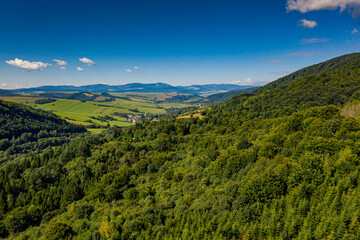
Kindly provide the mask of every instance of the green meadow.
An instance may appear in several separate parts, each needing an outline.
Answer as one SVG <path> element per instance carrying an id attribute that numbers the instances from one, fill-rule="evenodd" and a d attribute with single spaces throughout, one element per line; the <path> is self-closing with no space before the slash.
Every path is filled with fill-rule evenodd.
<path id="1" fill-rule="evenodd" d="M 180 108 L 188 106 L 190 104 L 174 103 L 157 104 L 152 101 L 156 98 L 161 97 L 161 94 L 116 94 L 116 96 L 121 97 L 112 102 L 95 102 L 74 100 L 62 99 L 58 99 L 54 102 L 43 104 L 36 104 L 35 101 L 42 98 L 36 97 L 1 97 L 0 99 L 7 101 L 25 104 L 40 109 L 53 112 L 55 114 L 60 116 L 69 122 L 82 125 L 87 126 L 89 131 L 96 133 L 102 131 L 104 128 L 94 128 L 94 125 L 109 126 L 128 126 L 132 124 L 123 117 L 117 116 L 116 113 L 125 114 L 134 114 L 145 113 L 158 114 L 165 113 L 167 108 Z M 100 119 L 109 116 L 113 119 L 107 121 Z"/>

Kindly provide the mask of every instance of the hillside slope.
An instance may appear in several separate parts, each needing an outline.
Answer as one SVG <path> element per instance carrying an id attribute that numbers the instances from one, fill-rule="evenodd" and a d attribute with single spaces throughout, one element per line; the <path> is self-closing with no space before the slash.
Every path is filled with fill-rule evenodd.
<path id="1" fill-rule="evenodd" d="M 261 93 L 256 93 L 257 90 L 250 94 L 245 94 L 237 96 L 228 101 L 222 108 L 248 118 L 261 117 L 266 117 L 266 118 L 289 115 L 299 110 L 308 108 L 314 106 L 322 106 L 331 104 L 341 106 L 350 100 L 360 99 L 360 59 L 356 59 L 333 70 L 322 73 L 314 74 L 299 78 L 294 81 L 271 90 Z"/>
<path id="2" fill-rule="evenodd" d="M 102 93 L 104 92 L 109 93 L 131 93 L 129 92 L 138 93 L 167 93 L 190 94 L 195 94 L 212 93 L 222 91 L 229 91 L 248 88 L 253 86 L 243 86 L 231 84 L 208 84 L 202 85 L 180 86 L 174 86 L 164 83 L 158 82 L 160 83 L 131 83 L 120 85 L 114 85 L 100 84 L 80 86 L 44 86 L 32 88 L 16 89 L 14 91 L 22 93 L 52 92 L 79 92 Z"/>
<path id="3" fill-rule="evenodd" d="M 0 89 L 0 97 L 9 97 L 20 96 L 20 94 L 15 93 L 11 91 Z"/>
<path id="4" fill-rule="evenodd" d="M 256 87 L 253 87 L 244 89 L 236 90 L 235 90 L 223 93 L 214 94 L 207 97 L 210 103 L 220 103 L 225 102 L 236 96 L 244 93 L 248 93 L 252 92 L 258 88 Z"/>
<path id="5" fill-rule="evenodd" d="M 61 92 L 44 92 L 46 93 L 41 93 L 33 94 L 33 96 L 37 97 L 54 98 L 63 99 L 67 99 L 83 101 L 104 102 L 111 102 L 116 100 L 116 97 L 107 93 L 96 94 L 92 93 L 82 92 L 71 93 Z"/>
<path id="6" fill-rule="evenodd" d="M 324 72 L 328 72 L 334 70 L 351 62 L 360 59 L 360 53 L 353 53 L 351 54 L 343 55 L 321 63 L 310 66 L 300 70 L 281 78 L 266 85 L 257 89 L 254 93 L 261 93 L 275 88 L 281 86 L 285 85 L 294 81 L 299 78 L 310 75 L 315 74 L 319 74 Z"/>
<path id="7" fill-rule="evenodd" d="M 104 134 L 77 139 L 56 149 L 51 149 L 0 170 L 0 236 L 15 239 L 225 239 L 360 239 L 360 119 L 340 115 L 341 107 L 348 101 L 358 98 L 360 60 L 355 60 L 336 69 L 300 78 L 290 83 L 257 95 L 251 94 L 237 96 L 223 105 L 202 109 L 204 117 L 183 119 L 164 118 L 156 122 L 146 122 L 126 128 L 112 128 Z"/>
<path id="8" fill-rule="evenodd" d="M 44 147 L 49 145 L 57 145 L 65 139 L 61 138 L 69 137 L 73 134 L 85 132 L 86 130 L 84 127 L 71 124 L 53 114 L 35 109 L 24 105 L 7 102 L 0 100 L 0 153 L 0 161 L 2 162 L 11 159 L 10 155 L 21 152 L 26 152 L 35 147 Z M 31 144 L 41 139 L 42 144 L 36 146 Z M 51 138 L 53 139 L 47 143 L 43 140 Z M 61 140 L 58 142 L 55 140 Z"/>

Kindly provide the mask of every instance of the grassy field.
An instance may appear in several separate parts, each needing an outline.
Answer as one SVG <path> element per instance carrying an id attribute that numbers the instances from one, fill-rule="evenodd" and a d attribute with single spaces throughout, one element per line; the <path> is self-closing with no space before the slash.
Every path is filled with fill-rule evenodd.
<path id="1" fill-rule="evenodd" d="M 179 119 L 193 118 L 197 118 L 197 117 L 201 119 L 203 119 L 204 116 L 201 113 L 201 112 L 203 108 L 200 109 L 199 109 L 196 111 L 191 113 L 187 113 L 182 115 L 176 118 Z"/>
<path id="2" fill-rule="evenodd" d="M 96 133 L 104 129 L 91 127 L 95 124 L 99 124 L 103 126 L 109 125 L 112 126 L 127 126 L 132 124 L 125 119 L 127 118 L 116 116 L 117 113 L 124 114 L 131 114 L 135 115 L 141 113 L 147 113 L 158 114 L 165 113 L 167 108 L 180 108 L 190 106 L 187 104 L 169 103 L 161 104 L 156 104 L 151 102 L 162 94 L 117 94 L 116 96 L 122 97 L 112 102 L 84 102 L 77 100 L 58 99 L 54 102 L 43 104 L 36 104 L 35 101 L 42 98 L 34 97 L 0 97 L 0 99 L 7 101 L 26 104 L 42 110 L 51 111 L 60 116 L 69 122 L 82 125 L 87 126 L 90 131 Z M 100 118 L 109 117 L 109 116 L 115 120 L 104 120 Z"/>

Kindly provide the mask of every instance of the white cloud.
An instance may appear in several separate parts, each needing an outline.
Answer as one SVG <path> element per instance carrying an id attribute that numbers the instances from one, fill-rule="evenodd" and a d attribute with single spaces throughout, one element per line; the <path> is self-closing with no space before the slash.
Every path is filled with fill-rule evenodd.
<path id="1" fill-rule="evenodd" d="M 353 16 L 357 16 L 359 12 L 360 2 L 360 0 L 287 0 L 287 11 L 298 11 L 302 13 L 306 13 L 311 11 L 326 10 L 335 10 L 340 8 L 340 11 L 343 11 L 347 9 L 351 12 L 352 12 Z"/>
<path id="2" fill-rule="evenodd" d="M 80 67 L 77 67 L 77 70 L 80 71 L 84 71 L 84 69 Z"/>
<path id="3" fill-rule="evenodd" d="M 66 65 L 67 67 L 67 63 L 68 62 L 61 60 L 54 59 L 52 60 L 56 62 L 56 66 L 60 67 L 60 69 L 64 70 L 68 70 L 67 69 Z"/>
<path id="4" fill-rule="evenodd" d="M 53 59 L 53 62 L 54 60 L 57 64 L 55 65 L 60 66 L 67 66 L 67 62 L 62 60 Z"/>
<path id="5" fill-rule="evenodd" d="M 276 59 L 272 60 L 266 61 L 266 63 L 271 64 L 285 65 L 286 63 L 280 60 Z"/>
<path id="6" fill-rule="evenodd" d="M 312 38 L 308 39 L 302 39 L 301 42 L 303 44 L 314 44 L 318 43 L 325 42 L 329 41 L 331 39 L 323 38 Z"/>
<path id="7" fill-rule="evenodd" d="M 14 59 L 16 60 L 11 60 L 5 61 L 7 64 L 20 68 L 24 69 L 28 71 L 36 70 L 41 71 L 48 66 L 51 66 L 51 64 L 40 62 L 32 62 L 26 61 L 16 58 Z"/>
<path id="8" fill-rule="evenodd" d="M 123 71 L 130 72 L 134 72 L 130 69 L 126 69 Z"/>
<path id="9" fill-rule="evenodd" d="M 134 66 L 134 69 L 139 69 L 139 67 L 138 66 Z"/>
<path id="10" fill-rule="evenodd" d="M 7 83 L 3 83 L 1 86 L 1 87 L 6 88 L 7 87 Z"/>
<path id="11" fill-rule="evenodd" d="M 253 79 L 251 78 L 247 78 L 245 81 L 245 82 L 250 84 L 253 83 Z"/>
<path id="12" fill-rule="evenodd" d="M 245 82 L 241 80 L 238 80 L 234 81 L 228 83 L 231 84 L 240 85 L 244 83 Z"/>
<path id="13" fill-rule="evenodd" d="M 238 80 L 230 82 L 230 84 L 241 85 L 246 85 L 253 84 L 254 82 L 252 78 L 248 78 L 244 80 Z"/>
<path id="14" fill-rule="evenodd" d="M 355 27 L 354 29 L 351 33 L 352 35 L 360 33 L 359 32 Z"/>
<path id="15" fill-rule="evenodd" d="M 319 25 L 318 24 L 316 21 L 307 20 L 305 19 L 301 19 L 298 24 L 298 26 L 301 26 L 305 28 L 313 28 Z"/>
<path id="16" fill-rule="evenodd" d="M 95 62 L 89 59 L 84 57 L 85 58 L 79 58 L 79 62 L 80 61 L 88 65 L 89 66 L 94 66 L 95 64 Z"/>

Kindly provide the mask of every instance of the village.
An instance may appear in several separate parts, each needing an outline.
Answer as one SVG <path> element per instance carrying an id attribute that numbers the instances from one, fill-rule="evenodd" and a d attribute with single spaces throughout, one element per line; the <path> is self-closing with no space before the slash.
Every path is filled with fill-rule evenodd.
<path id="1" fill-rule="evenodd" d="M 132 123 L 134 125 L 140 121 L 138 120 L 144 119 L 146 117 L 146 113 L 143 115 L 133 115 L 131 114 L 127 115 L 127 121 Z M 160 120 L 156 117 L 155 117 L 149 122 L 156 122 Z M 162 115 L 161 117 L 163 117 Z"/>

